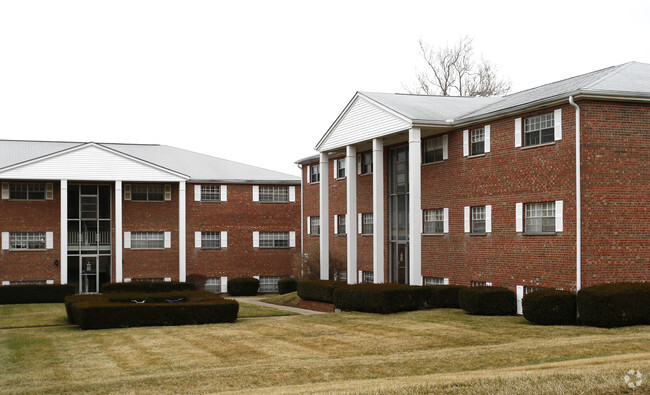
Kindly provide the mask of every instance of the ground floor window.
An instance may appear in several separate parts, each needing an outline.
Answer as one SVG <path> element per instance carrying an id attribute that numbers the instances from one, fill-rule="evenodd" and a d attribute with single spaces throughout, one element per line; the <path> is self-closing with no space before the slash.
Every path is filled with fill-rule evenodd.
<path id="1" fill-rule="evenodd" d="M 278 293 L 278 281 L 282 278 L 278 276 L 260 276 L 259 281 L 260 279 L 260 283 L 259 292 L 262 293 Z"/>
<path id="2" fill-rule="evenodd" d="M 443 209 L 429 209 L 423 210 L 424 218 L 424 234 L 440 234 L 444 233 L 444 214 Z"/>
<path id="3" fill-rule="evenodd" d="M 259 247 L 264 248 L 282 248 L 289 247 L 289 232 L 259 232 Z"/>
<path id="4" fill-rule="evenodd" d="M 206 279 L 204 290 L 207 291 L 217 293 L 221 293 L 221 278 L 219 277 L 211 277 Z"/>
<path id="5" fill-rule="evenodd" d="M 362 279 L 363 283 L 373 283 L 374 281 L 374 272 L 370 271 L 363 271 L 362 274 Z"/>
<path id="6" fill-rule="evenodd" d="M 525 203 L 525 234 L 542 234 L 555 233 L 556 228 L 555 225 L 555 202 L 545 202 L 541 203 Z"/>
<path id="7" fill-rule="evenodd" d="M 472 287 L 483 286 L 492 286 L 492 284 L 491 282 L 475 281 L 471 281 L 471 285 Z"/>
<path id="8" fill-rule="evenodd" d="M 33 280 L 31 281 L 9 281 L 9 285 L 36 285 L 45 284 L 48 282 L 45 280 Z"/>
<path id="9" fill-rule="evenodd" d="M 445 278 L 435 277 L 424 277 L 424 285 L 447 285 L 445 282 Z"/>

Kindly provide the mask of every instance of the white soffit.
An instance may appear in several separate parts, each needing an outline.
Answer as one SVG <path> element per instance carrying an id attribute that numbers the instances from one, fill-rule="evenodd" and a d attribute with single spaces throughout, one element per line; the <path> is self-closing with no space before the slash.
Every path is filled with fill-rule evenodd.
<path id="1" fill-rule="evenodd" d="M 120 180 L 129 181 L 180 181 L 185 180 L 189 177 L 183 175 L 125 155 L 93 143 L 85 145 L 10 167 L 0 171 L 0 178 L 7 179 L 15 179 L 50 180 L 54 179 L 104 181 Z"/>
<path id="2" fill-rule="evenodd" d="M 316 148 L 318 151 L 326 151 L 365 141 L 384 136 L 410 128 L 412 124 L 406 117 L 400 116 L 385 109 L 371 102 L 358 93 L 348 106 L 332 126 L 326 135 Z"/>

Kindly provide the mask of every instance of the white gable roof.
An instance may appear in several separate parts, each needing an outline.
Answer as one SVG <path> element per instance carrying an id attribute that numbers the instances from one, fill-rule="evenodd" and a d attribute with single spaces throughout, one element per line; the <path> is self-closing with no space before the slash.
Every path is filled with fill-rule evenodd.
<path id="1" fill-rule="evenodd" d="M 4 168 L 0 172 L 0 178 L 7 179 L 38 179 L 49 180 L 53 179 L 107 181 L 117 180 L 132 181 L 146 180 L 151 181 L 165 181 L 169 182 L 185 180 L 190 177 L 124 154 L 103 146 L 93 143 L 87 143 L 58 152 Z"/>
<path id="2" fill-rule="evenodd" d="M 331 149 L 382 136 L 410 128 L 411 123 L 408 118 L 374 102 L 365 97 L 361 94 L 357 93 L 316 147 L 317 150 L 325 151 Z"/>

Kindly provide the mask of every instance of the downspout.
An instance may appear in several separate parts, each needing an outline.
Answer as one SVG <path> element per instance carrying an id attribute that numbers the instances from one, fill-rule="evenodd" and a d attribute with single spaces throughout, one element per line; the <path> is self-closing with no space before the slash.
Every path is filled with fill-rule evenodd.
<path id="1" fill-rule="evenodd" d="M 303 213 L 304 207 L 303 184 L 303 166 L 300 164 L 296 164 L 300 170 L 301 175 L 300 204 L 300 240 L 301 248 L 300 263 L 301 261 L 300 270 L 300 275 L 302 280 L 304 275 L 303 271 L 304 263 L 303 265 L 304 257 L 304 234 Z"/>
<path id="2" fill-rule="evenodd" d="M 576 110 L 576 124 L 575 128 L 576 140 L 576 152 L 575 156 L 576 166 L 576 294 L 581 288 L 581 171 L 580 148 L 580 108 L 574 101 L 572 96 L 569 97 L 569 102 Z"/>

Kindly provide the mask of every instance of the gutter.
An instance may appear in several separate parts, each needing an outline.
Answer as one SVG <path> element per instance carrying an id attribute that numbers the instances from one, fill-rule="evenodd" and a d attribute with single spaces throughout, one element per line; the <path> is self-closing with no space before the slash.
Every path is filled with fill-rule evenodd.
<path id="1" fill-rule="evenodd" d="M 301 261 L 300 270 L 300 275 L 302 280 L 304 276 L 303 270 L 304 266 L 303 264 L 304 254 L 304 225 L 303 223 L 304 217 L 303 213 L 304 209 L 303 184 L 303 167 L 301 163 L 296 163 L 301 172 L 300 185 L 300 236 L 301 248 L 300 263 Z"/>
<path id="2" fill-rule="evenodd" d="M 576 152 L 575 156 L 576 166 L 576 294 L 581 288 L 581 172 L 580 149 L 580 108 L 574 101 L 572 96 L 569 97 L 569 102 L 576 110 L 576 124 L 575 128 L 576 140 Z"/>

